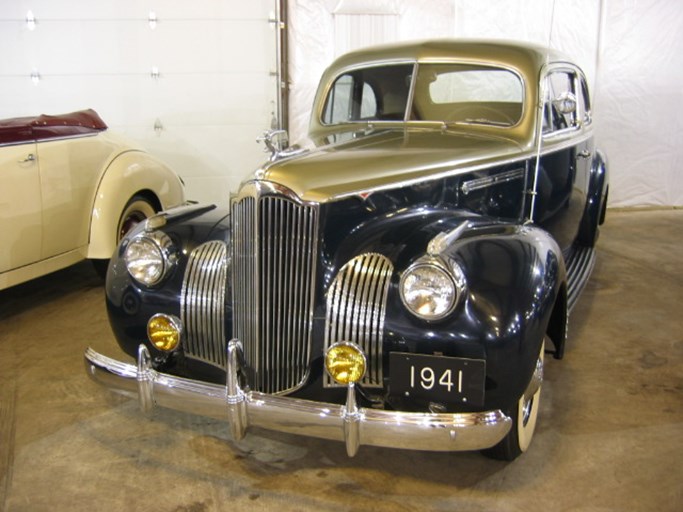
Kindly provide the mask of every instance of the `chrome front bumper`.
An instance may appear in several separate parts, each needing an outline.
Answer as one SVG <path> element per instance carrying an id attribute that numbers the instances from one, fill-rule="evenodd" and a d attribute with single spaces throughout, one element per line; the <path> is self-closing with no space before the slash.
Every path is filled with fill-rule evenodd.
<path id="1" fill-rule="evenodd" d="M 501 441 L 511 428 L 512 420 L 499 410 L 473 413 L 413 413 L 357 408 L 353 386 L 349 387 L 346 404 L 342 405 L 318 402 L 243 390 L 239 385 L 238 376 L 242 344 L 234 340 L 228 344 L 227 382 L 225 386 L 187 379 L 158 372 L 152 368 L 150 355 L 144 344 L 139 347 L 137 365 L 121 362 L 103 355 L 88 347 L 85 353 L 86 370 L 92 379 L 113 391 L 138 400 L 142 410 L 149 413 L 156 405 L 228 421 L 235 440 L 243 438 L 249 426 L 345 442 L 349 456 L 355 455 L 360 445 L 368 445 L 416 450 L 449 451 L 477 450 L 490 447 Z"/>

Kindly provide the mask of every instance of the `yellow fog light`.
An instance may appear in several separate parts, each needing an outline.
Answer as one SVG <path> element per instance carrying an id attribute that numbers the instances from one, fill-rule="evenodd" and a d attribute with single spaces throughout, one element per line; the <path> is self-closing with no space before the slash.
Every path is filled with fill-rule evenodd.
<path id="1" fill-rule="evenodd" d="M 332 378 L 337 382 L 341 384 L 355 383 L 361 379 L 365 373 L 366 365 L 366 357 L 358 346 L 349 342 L 339 342 L 332 345 L 327 351 L 325 355 L 325 367 Z"/>
<path id="2" fill-rule="evenodd" d="M 159 350 L 170 352 L 177 348 L 179 344 L 182 330 L 180 320 L 175 316 L 164 314 L 156 314 L 149 319 L 147 326 L 147 333 L 149 341 Z"/>

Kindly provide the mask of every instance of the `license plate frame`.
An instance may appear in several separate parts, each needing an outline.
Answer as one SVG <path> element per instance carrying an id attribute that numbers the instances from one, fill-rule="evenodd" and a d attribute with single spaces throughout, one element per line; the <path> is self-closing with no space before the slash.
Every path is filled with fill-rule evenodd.
<path id="1" fill-rule="evenodd" d="M 434 402 L 457 403 L 473 406 L 482 406 L 484 402 L 486 369 L 486 361 L 482 359 L 475 359 L 396 352 L 391 352 L 389 357 L 391 394 L 401 396 L 405 398 L 424 399 Z"/>

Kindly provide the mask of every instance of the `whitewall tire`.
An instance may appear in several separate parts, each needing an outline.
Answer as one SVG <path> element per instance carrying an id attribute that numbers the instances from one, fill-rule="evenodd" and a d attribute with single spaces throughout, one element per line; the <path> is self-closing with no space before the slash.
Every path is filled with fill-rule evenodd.
<path id="1" fill-rule="evenodd" d="M 536 367 L 526 391 L 518 400 L 516 404 L 506 411 L 512 420 L 513 424 L 510 431 L 502 441 L 492 448 L 483 451 L 484 454 L 492 458 L 503 460 L 513 460 L 526 451 L 532 442 L 536 427 L 540 403 L 543 375 L 545 338 L 541 345 L 536 363 Z"/>

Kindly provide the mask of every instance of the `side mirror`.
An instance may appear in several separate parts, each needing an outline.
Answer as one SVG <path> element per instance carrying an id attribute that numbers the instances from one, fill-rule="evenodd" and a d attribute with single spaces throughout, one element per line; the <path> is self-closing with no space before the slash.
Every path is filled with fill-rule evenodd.
<path id="1" fill-rule="evenodd" d="M 577 101 L 576 97 L 573 93 L 569 92 L 564 92 L 557 97 L 557 98 L 553 100 L 553 105 L 558 111 L 564 115 L 567 115 L 575 113 L 577 109 Z"/>

